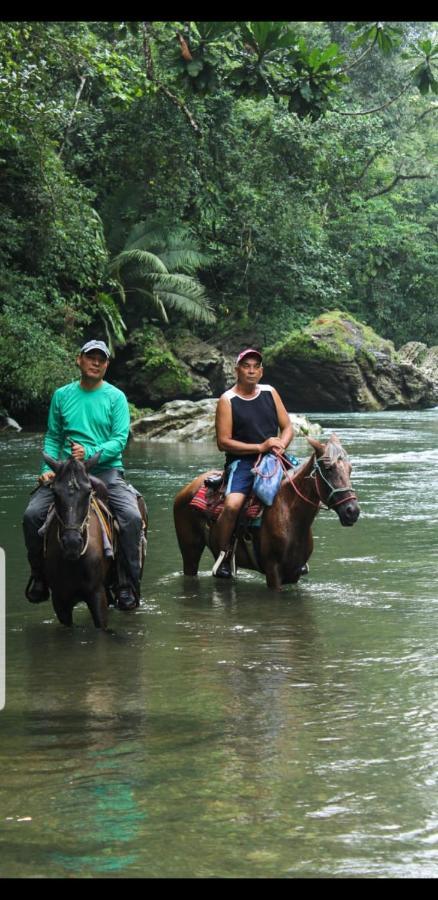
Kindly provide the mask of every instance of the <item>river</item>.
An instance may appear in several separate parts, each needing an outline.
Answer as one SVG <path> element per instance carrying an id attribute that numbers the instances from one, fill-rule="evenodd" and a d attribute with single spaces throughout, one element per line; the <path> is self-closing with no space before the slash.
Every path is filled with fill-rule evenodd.
<path id="1" fill-rule="evenodd" d="M 21 517 L 39 465 L 40 435 L 22 433 L 0 436 L 0 546 L 5 549 L 7 586 L 6 705 L 0 713 L 1 797 L 1 877 L 437 878 L 438 874 L 438 628 L 437 565 L 438 410 L 404 413 L 311 415 L 328 433 L 335 428 L 350 456 L 362 513 L 354 528 L 342 528 L 335 514 L 323 510 L 314 523 L 315 545 L 308 578 L 278 594 L 267 591 L 262 575 L 241 571 L 233 584 L 210 578 L 211 558 L 205 553 L 199 578 L 184 579 L 172 521 L 172 499 L 179 488 L 201 470 L 221 463 L 214 444 L 131 444 L 125 460 L 130 478 L 145 495 L 150 511 L 150 533 L 141 607 L 133 613 L 110 612 L 111 634 L 96 633 L 86 607 L 77 607 L 72 631 L 58 624 L 50 603 L 32 606 L 22 596 L 28 570 L 21 534 Z M 298 439 L 293 450 L 301 460 L 309 455 L 305 439 Z"/>

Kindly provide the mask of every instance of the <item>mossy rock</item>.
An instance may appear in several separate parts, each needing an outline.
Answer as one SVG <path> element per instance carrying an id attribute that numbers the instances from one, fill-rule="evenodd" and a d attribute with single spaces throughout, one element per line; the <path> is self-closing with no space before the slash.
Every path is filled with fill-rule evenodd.
<path id="1" fill-rule="evenodd" d="M 379 357 L 394 360 L 396 355 L 394 346 L 391 342 L 380 337 L 368 326 L 359 322 L 352 316 L 339 310 L 322 314 L 301 330 L 294 330 L 283 340 L 278 341 L 273 347 L 267 349 L 264 354 L 264 361 L 266 365 L 281 354 L 284 359 L 311 359 L 317 361 L 352 361 L 359 353 L 371 361 Z"/>
<path id="2" fill-rule="evenodd" d="M 399 358 L 392 343 L 376 334 L 373 329 L 339 309 L 319 316 L 300 331 L 295 330 L 264 352 L 265 380 L 276 385 L 287 407 L 298 412 L 379 410 L 388 409 L 422 408 L 434 405 L 438 399 L 437 389 L 426 375 L 418 369 L 407 365 Z"/>

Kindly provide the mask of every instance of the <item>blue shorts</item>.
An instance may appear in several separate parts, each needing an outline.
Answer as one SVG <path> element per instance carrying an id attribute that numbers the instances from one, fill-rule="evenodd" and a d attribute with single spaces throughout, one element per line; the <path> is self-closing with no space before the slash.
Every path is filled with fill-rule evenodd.
<path id="1" fill-rule="evenodd" d="M 251 471 L 258 457 L 258 454 L 253 455 L 251 454 L 233 461 L 227 465 L 225 470 L 226 488 L 226 495 L 237 492 L 248 495 L 251 491 L 254 480 L 254 475 Z"/>

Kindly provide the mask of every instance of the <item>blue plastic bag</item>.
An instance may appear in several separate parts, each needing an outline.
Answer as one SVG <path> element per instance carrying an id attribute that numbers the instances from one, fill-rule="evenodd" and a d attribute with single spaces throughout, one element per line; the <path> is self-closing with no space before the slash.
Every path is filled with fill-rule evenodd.
<path id="1" fill-rule="evenodd" d="M 283 475 L 283 468 L 279 458 L 274 453 L 266 453 L 260 460 L 260 456 L 251 471 L 255 476 L 253 484 L 253 490 L 262 503 L 268 506 L 271 506 L 279 489 Z"/>

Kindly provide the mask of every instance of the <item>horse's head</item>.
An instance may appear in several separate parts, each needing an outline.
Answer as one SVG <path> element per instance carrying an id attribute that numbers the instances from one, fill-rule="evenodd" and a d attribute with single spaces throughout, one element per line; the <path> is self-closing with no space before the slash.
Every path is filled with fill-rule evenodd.
<path id="1" fill-rule="evenodd" d="M 55 460 L 43 452 L 44 459 L 56 474 L 52 482 L 56 515 L 59 523 L 59 538 L 64 558 L 71 560 L 77 560 L 86 549 L 88 530 L 87 528 L 92 486 L 88 472 L 96 463 L 101 453 L 95 454 L 83 463 L 72 457 L 65 461 Z"/>
<path id="2" fill-rule="evenodd" d="M 314 464 L 312 475 L 315 479 L 316 488 L 321 502 L 331 509 L 335 509 L 343 526 L 352 526 L 357 520 L 360 514 L 360 509 L 357 499 L 350 482 L 351 464 L 345 451 L 341 445 L 339 438 L 333 432 L 326 444 L 324 444 L 310 437 L 306 438 L 315 451 Z"/>

